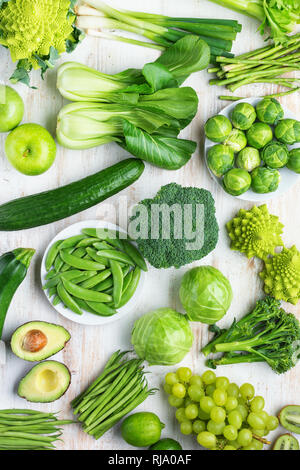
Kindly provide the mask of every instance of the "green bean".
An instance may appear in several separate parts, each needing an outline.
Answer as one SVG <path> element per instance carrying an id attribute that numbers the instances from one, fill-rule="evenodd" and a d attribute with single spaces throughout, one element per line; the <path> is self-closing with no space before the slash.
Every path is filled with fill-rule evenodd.
<path id="1" fill-rule="evenodd" d="M 68 238 L 61 242 L 60 247 L 59 245 L 59 250 L 65 249 L 67 248 L 71 248 L 76 246 L 78 242 L 85 238 L 84 235 L 77 235 Z"/>
<path id="2" fill-rule="evenodd" d="M 110 260 L 110 265 L 113 278 L 113 300 L 116 307 L 118 307 L 118 305 L 120 301 L 122 296 L 123 284 L 123 274 L 122 269 L 118 262 L 113 260 Z"/>
<path id="3" fill-rule="evenodd" d="M 145 260 L 139 251 L 132 243 L 127 240 L 124 240 L 123 243 L 124 249 L 125 251 L 137 266 L 139 266 L 142 270 L 147 271 L 148 271 L 148 269 Z"/>
<path id="4" fill-rule="evenodd" d="M 118 306 L 118 309 L 122 307 L 129 302 L 129 301 L 133 296 L 137 288 L 140 278 L 141 271 L 139 267 L 138 266 L 134 269 L 131 281 L 123 295 Z"/>
<path id="5" fill-rule="evenodd" d="M 102 271 L 89 279 L 85 280 L 84 282 L 79 285 L 84 288 L 92 288 L 94 287 L 101 282 L 108 278 L 112 274 L 110 270 L 109 269 L 105 269 L 107 270 Z"/>
<path id="6" fill-rule="evenodd" d="M 83 239 L 75 246 L 78 247 L 85 247 L 93 245 L 93 243 L 99 242 L 99 240 L 98 238 L 88 237 Z"/>
<path id="7" fill-rule="evenodd" d="M 114 309 L 108 306 L 107 304 L 96 302 L 87 301 L 88 306 L 92 309 L 93 309 L 95 313 L 101 316 L 111 316 L 117 313 L 118 312 Z"/>
<path id="8" fill-rule="evenodd" d="M 77 257 L 67 253 L 64 249 L 60 253 L 61 259 L 66 263 L 78 269 L 87 270 L 104 270 L 105 266 L 99 263 L 92 261 L 80 258 L 77 258 Z"/>
<path id="9" fill-rule="evenodd" d="M 128 255 L 122 252 L 115 250 L 101 250 L 97 252 L 97 255 L 110 259 L 128 264 L 132 266 L 136 266 Z"/>
<path id="10" fill-rule="evenodd" d="M 49 271 L 54 262 L 57 255 L 58 255 L 59 249 L 60 248 L 58 248 L 61 242 L 61 240 L 58 240 L 52 245 L 48 251 L 46 258 L 45 265 L 47 271 Z"/>
<path id="11" fill-rule="evenodd" d="M 83 313 L 79 306 L 76 302 L 69 294 L 65 288 L 62 282 L 60 282 L 57 287 L 58 294 L 61 300 L 64 304 L 64 305 L 75 313 L 80 315 L 84 314 Z M 62 281 L 65 282 L 69 282 L 67 281 Z"/>
<path id="12" fill-rule="evenodd" d="M 93 288 L 95 289 L 93 290 L 100 291 L 106 291 L 104 290 L 108 289 L 113 286 L 113 280 L 111 277 L 101 282 Z"/>
<path id="13" fill-rule="evenodd" d="M 97 262 L 104 264 L 105 266 L 109 266 L 109 260 L 108 262 L 107 258 L 101 257 L 97 255 L 97 251 L 89 247 L 87 248 L 87 252 L 91 259 L 92 259 Z"/>
<path id="14" fill-rule="evenodd" d="M 70 281 L 63 279 L 63 284 L 68 293 L 75 297 L 82 298 L 80 299 L 87 300 L 97 302 L 110 302 L 113 298 L 109 295 L 92 290 L 86 289 L 79 286 L 75 284 Z"/>

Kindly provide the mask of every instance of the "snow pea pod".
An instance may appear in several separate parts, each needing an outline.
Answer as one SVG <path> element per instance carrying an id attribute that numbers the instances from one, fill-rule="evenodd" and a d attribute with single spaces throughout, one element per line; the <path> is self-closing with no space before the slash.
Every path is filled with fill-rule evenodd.
<path id="1" fill-rule="evenodd" d="M 79 242 L 86 237 L 83 235 L 75 235 L 77 236 L 70 237 L 62 241 L 60 245 L 59 246 L 59 250 L 65 249 L 68 248 L 72 248 L 76 246 L 78 242 Z"/>
<path id="2" fill-rule="evenodd" d="M 99 303 L 95 302 L 87 301 L 88 306 L 94 310 L 98 315 L 103 316 L 111 316 L 117 313 L 117 311 L 113 308 L 112 308 L 107 305 L 103 303 Z"/>
<path id="3" fill-rule="evenodd" d="M 109 262 L 107 258 L 101 257 L 97 255 L 97 251 L 94 249 L 90 247 L 89 246 L 86 250 L 91 259 L 102 264 L 104 264 L 107 266 L 109 266 Z"/>
<path id="4" fill-rule="evenodd" d="M 90 246 L 94 244 L 93 243 L 99 242 L 99 238 L 87 237 L 83 239 L 76 245 L 77 248 Z"/>
<path id="5" fill-rule="evenodd" d="M 107 289 L 108 289 L 113 286 L 113 281 L 112 276 L 104 281 L 100 282 L 99 284 L 94 287 L 94 290 L 99 291 L 103 291 Z"/>
<path id="6" fill-rule="evenodd" d="M 46 280 L 50 280 L 51 279 L 57 275 L 57 272 L 53 269 L 50 271 L 49 271 L 45 277 Z"/>
<path id="7" fill-rule="evenodd" d="M 98 241 L 100 242 L 93 243 L 93 247 L 98 251 L 102 249 L 111 249 L 112 247 L 113 246 L 108 243 L 104 241 Z"/>
<path id="8" fill-rule="evenodd" d="M 121 267 L 119 263 L 118 262 L 111 259 L 110 261 L 110 265 L 113 278 L 113 300 L 116 307 L 118 307 L 118 305 L 120 301 L 122 296 L 123 284 L 123 272 Z"/>
<path id="9" fill-rule="evenodd" d="M 58 296 L 66 307 L 73 311 L 73 312 L 77 314 L 82 315 L 83 313 L 78 304 L 77 303 L 67 291 L 64 286 L 62 282 L 60 282 L 57 287 Z M 62 281 L 65 282 L 70 282 L 68 281 Z"/>
<path id="10" fill-rule="evenodd" d="M 61 257 L 60 254 L 56 257 L 54 264 L 54 269 L 56 272 L 56 273 L 60 272 L 62 265 L 63 267 L 64 262 Z"/>
<path id="11" fill-rule="evenodd" d="M 71 281 L 75 284 L 79 284 L 91 278 L 97 274 L 97 272 L 95 271 L 79 271 L 80 273 L 80 275 L 79 275 L 74 278 L 67 276 L 68 272 L 61 274 L 61 278 L 64 278 L 68 280 L 73 280 Z"/>
<path id="12" fill-rule="evenodd" d="M 58 254 L 59 250 L 59 245 L 60 245 L 62 241 L 60 240 L 58 240 L 51 246 L 47 254 L 46 258 L 45 265 L 47 272 L 50 270 Z"/>
<path id="13" fill-rule="evenodd" d="M 133 271 L 133 273 L 131 281 L 123 295 L 122 294 L 121 300 L 118 306 L 118 308 L 120 308 L 126 304 L 127 304 L 134 294 L 137 288 L 140 278 L 141 271 L 139 267 L 137 266 Z"/>
<path id="14" fill-rule="evenodd" d="M 49 280 L 44 284 L 43 289 L 48 289 L 57 286 L 61 279 L 62 274 L 66 279 L 71 280 L 75 280 L 76 278 L 80 278 L 83 274 L 85 276 L 84 281 L 87 277 L 87 273 L 92 273 L 92 275 L 96 275 L 96 271 L 91 271 L 83 272 L 79 270 L 70 270 L 70 271 L 63 273 L 59 273 L 54 277 Z"/>
<path id="15" fill-rule="evenodd" d="M 128 255 L 122 252 L 115 250 L 101 250 L 97 252 L 97 255 L 100 256 L 107 258 L 111 260 L 119 261 L 120 262 L 131 265 L 131 266 L 135 266 L 134 262 L 131 259 Z"/>
<path id="16" fill-rule="evenodd" d="M 132 243 L 127 240 L 124 240 L 123 243 L 124 249 L 128 256 L 132 259 L 134 263 L 138 266 L 144 271 L 148 271 L 148 269 L 145 260 L 141 254 L 138 250 Z"/>
<path id="17" fill-rule="evenodd" d="M 57 290 L 55 286 L 50 288 L 49 287 L 48 294 L 49 298 L 53 297 L 55 294 L 56 296 Z"/>
<path id="18" fill-rule="evenodd" d="M 74 256 L 81 258 L 86 254 L 86 251 L 84 247 L 78 247 L 80 248 L 76 248 L 72 254 Z"/>
<path id="19" fill-rule="evenodd" d="M 75 297 L 85 300 L 97 302 L 111 302 L 112 300 L 112 296 L 92 290 L 83 288 L 75 284 L 70 281 L 63 279 L 63 283 L 64 287 L 68 293 Z"/>
<path id="20" fill-rule="evenodd" d="M 105 268 L 106 267 L 102 264 L 82 258 L 79 258 L 68 253 L 65 249 L 60 252 L 61 259 L 67 264 L 78 269 L 95 271 L 96 270 L 104 270 Z"/>
<path id="21" fill-rule="evenodd" d="M 89 279 L 87 279 L 79 285 L 84 288 L 92 288 L 94 287 L 101 282 L 108 278 L 112 274 L 110 270 L 109 269 L 102 271 Z"/>
<path id="22" fill-rule="evenodd" d="M 52 305 L 55 306 L 61 303 L 61 300 L 59 296 L 57 294 L 52 301 Z"/>
<path id="23" fill-rule="evenodd" d="M 130 271 L 124 278 L 122 294 L 123 295 L 127 289 L 132 279 L 133 273 L 133 271 Z"/>
<path id="24" fill-rule="evenodd" d="M 92 237 L 96 237 L 102 240 L 106 241 L 112 245 L 122 250 L 123 248 L 122 240 L 120 240 L 120 232 L 109 229 L 101 228 L 88 228 L 86 229 L 82 229 L 82 233 L 86 235 L 88 235 Z"/>

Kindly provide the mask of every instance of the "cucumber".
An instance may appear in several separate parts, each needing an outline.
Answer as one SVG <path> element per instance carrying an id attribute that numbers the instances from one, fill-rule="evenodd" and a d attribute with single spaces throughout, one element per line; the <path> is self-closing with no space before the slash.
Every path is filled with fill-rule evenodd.
<path id="1" fill-rule="evenodd" d="M 4 254 L 0 258 L 0 340 L 1 338 L 4 324 L 7 312 L 12 299 L 17 289 L 24 279 L 31 261 L 31 259 L 36 250 L 20 248 Z"/>
<path id="2" fill-rule="evenodd" d="M 65 186 L 56 189 L 13 200 L 0 206 L 0 231 L 15 231 L 45 225 L 65 218 L 89 208 L 95 205 L 126 188 L 138 179 L 144 171 L 144 164 L 141 160 L 129 158 L 88 177 Z"/>

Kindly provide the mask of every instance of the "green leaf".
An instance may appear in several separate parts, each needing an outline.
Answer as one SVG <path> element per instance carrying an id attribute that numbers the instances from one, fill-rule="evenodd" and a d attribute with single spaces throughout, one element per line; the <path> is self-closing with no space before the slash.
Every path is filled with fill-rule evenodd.
<path id="1" fill-rule="evenodd" d="M 2 8 L 2 7 L 5 3 L 9 3 L 7 2 L 11 0 L 0 0 L 0 8 Z"/>
<path id="2" fill-rule="evenodd" d="M 31 87 L 30 84 L 30 78 L 29 74 L 32 69 L 32 65 L 25 59 L 18 61 L 17 67 L 14 72 L 11 76 L 9 81 L 13 84 L 20 82 L 24 84 L 33 89 L 36 89 L 36 87 Z"/>
<path id="3" fill-rule="evenodd" d="M 177 170 L 187 163 L 195 151 L 197 144 L 191 141 L 158 135 L 149 135 L 128 122 L 124 122 L 123 130 L 125 138 L 125 142 L 122 146 L 133 155 L 158 167 L 170 170 Z"/>
<path id="4" fill-rule="evenodd" d="M 81 43 L 85 36 L 84 32 L 77 28 L 78 27 L 73 26 L 73 32 L 71 36 L 71 37 L 66 40 L 66 51 L 67 53 L 71 53 L 75 50 L 79 43 Z"/>
<path id="5" fill-rule="evenodd" d="M 148 63 L 143 67 L 142 72 L 146 80 L 150 86 L 153 92 L 166 88 L 178 87 L 178 83 L 174 78 L 172 74 L 163 64 L 155 63 Z"/>
<path id="6" fill-rule="evenodd" d="M 209 65 L 210 59 L 210 49 L 206 42 L 191 34 L 189 34 L 178 40 L 175 44 L 170 47 L 158 58 L 156 62 L 165 66 L 172 74 L 176 78 L 180 85 L 190 74 L 204 69 Z"/>
<path id="7" fill-rule="evenodd" d="M 48 68 L 52 68 L 54 67 L 57 60 L 59 59 L 60 55 L 58 51 L 52 46 L 51 45 L 49 54 L 50 55 L 41 57 L 36 54 L 34 56 L 36 59 L 41 70 L 41 75 L 44 80 L 44 75 Z"/>

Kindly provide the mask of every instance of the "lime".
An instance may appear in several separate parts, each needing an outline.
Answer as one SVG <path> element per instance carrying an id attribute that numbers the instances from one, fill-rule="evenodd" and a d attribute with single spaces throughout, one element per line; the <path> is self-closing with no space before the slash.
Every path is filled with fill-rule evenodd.
<path id="1" fill-rule="evenodd" d="M 164 424 L 160 422 L 158 416 L 153 413 L 149 412 L 138 412 L 127 417 L 123 422 L 121 426 L 121 431 L 123 439 L 129 444 L 138 447 L 147 447 L 155 443 L 159 440 L 161 435 L 161 431 L 164 427 Z"/>
<path id="2" fill-rule="evenodd" d="M 173 439 L 169 438 L 163 438 L 154 444 L 150 447 L 148 448 L 151 450 L 182 450 L 182 445 L 181 447 L 180 443 Z"/>

